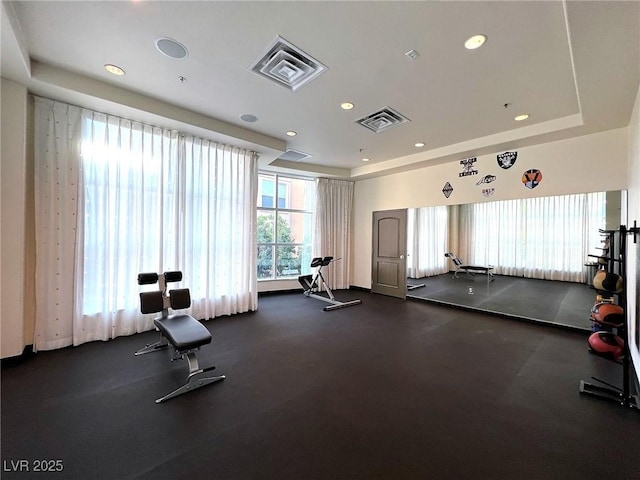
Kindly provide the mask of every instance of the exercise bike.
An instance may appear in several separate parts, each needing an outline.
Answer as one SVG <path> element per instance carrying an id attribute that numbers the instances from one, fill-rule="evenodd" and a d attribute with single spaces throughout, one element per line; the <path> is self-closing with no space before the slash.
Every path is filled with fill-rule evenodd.
<path id="1" fill-rule="evenodd" d="M 333 294 L 322 275 L 322 267 L 327 266 L 332 262 L 340 259 L 335 259 L 331 256 L 325 257 L 317 257 L 312 259 L 310 266 L 317 269 L 315 275 L 307 275 L 299 276 L 298 280 L 303 288 L 303 295 L 311 297 L 331 304 L 323 308 L 324 311 L 328 311 L 357 305 L 362 303 L 360 299 L 344 302 L 335 299 Z M 324 286 L 327 296 L 320 294 L 320 279 Z"/>

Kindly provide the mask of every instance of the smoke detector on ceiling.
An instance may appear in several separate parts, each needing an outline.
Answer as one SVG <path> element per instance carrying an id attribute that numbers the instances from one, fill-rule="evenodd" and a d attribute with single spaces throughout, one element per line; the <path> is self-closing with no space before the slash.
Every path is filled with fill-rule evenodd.
<path id="1" fill-rule="evenodd" d="M 266 53 L 252 64 L 248 69 L 255 73 L 273 81 L 293 91 L 295 91 L 315 78 L 325 71 L 327 67 L 278 35 L 267 48 Z"/>
<path id="2" fill-rule="evenodd" d="M 357 120 L 356 123 L 358 123 L 364 127 L 376 133 L 379 133 L 390 128 L 409 121 L 406 117 L 389 107 L 385 107 L 377 111 L 369 114 Z"/>

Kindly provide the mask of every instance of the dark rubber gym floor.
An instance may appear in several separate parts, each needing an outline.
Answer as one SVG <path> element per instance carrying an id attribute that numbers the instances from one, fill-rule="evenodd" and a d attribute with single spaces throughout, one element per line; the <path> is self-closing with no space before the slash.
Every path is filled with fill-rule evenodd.
<path id="1" fill-rule="evenodd" d="M 487 283 L 487 277 L 481 274 L 473 276 L 462 273 L 458 273 L 458 278 L 454 278 L 452 273 L 419 279 L 408 279 L 408 285 L 426 285 L 406 292 L 408 297 L 441 304 L 494 313 L 519 319 L 551 324 L 567 328 L 590 331 L 589 312 L 595 301 L 596 292 L 586 284 L 580 283 L 553 281 L 507 276 L 495 275 L 493 281 Z M 468 292 L 471 287 L 473 293 Z"/>
<path id="2" fill-rule="evenodd" d="M 619 385 L 621 366 L 587 353 L 587 334 L 416 301 L 405 301 L 354 290 L 335 292 L 338 299 L 362 298 L 362 305 L 324 313 L 322 302 L 296 293 L 261 296 L 257 312 L 214 319 L 205 323 L 215 340 L 199 352 L 201 366 L 215 365 L 228 379 L 157 405 L 153 401 L 182 383 L 187 369 L 184 361 L 169 363 L 166 350 L 134 358 L 135 350 L 158 339 L 154 331 L 50 352 L 40 352 L 18 364 L 4 363 L 2 374 L 2 479 L 49 478 L 74 479 L 331 479 L 512 479 L 636 479 L 640 470 L 640 413 L 579 393 L 579 381 L 594 376 Z M 10 465 L 24 459 L 32 469 L 36 460 L 61 460 L 63 473 L 13 473 Z"/>

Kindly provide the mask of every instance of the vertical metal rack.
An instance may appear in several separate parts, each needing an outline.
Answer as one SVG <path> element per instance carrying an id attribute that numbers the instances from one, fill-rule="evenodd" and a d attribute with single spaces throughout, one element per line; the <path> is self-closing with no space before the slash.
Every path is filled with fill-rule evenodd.
<path id="1" fill-rule="evenodd" d="M 614 402 L 626 408 L 640 409 L 640 402 L 637 395 L 631 394 L 630 373 L 632 368 L 629 341 L 629 319 L 633 317 L 628 313 L 626 257 L 627 251 L 627 239 L 629 234 L 633 235 L 634 244 L 636 243 L 640 229 L 634 221 L 634 227 L 629 229 L 622 224 L 618 230 L 600 230 L 601 233 L 608 236 L 610 249 L 607 261 L 607 271 L 620 275 L 623 282 L 623 289 L 618 295 L 618 304 L 625 311 L 625 324 L 623 330 L 624 352 L 622 360 L 622 389 L 600 379 L 593 377 L 591 378 L 599 384 L 595 384 L 581 380 L 579 390 L 581 394 L 590 395 L 602 399 Z"/>

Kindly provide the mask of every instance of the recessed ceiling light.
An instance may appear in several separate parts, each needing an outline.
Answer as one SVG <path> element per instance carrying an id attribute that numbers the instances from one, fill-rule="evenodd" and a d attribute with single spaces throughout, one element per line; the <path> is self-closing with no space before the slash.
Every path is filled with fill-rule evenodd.
<path id="1" fill-rule="evenodd" d="M 420 148 L 425 146 L 425 143 L 423 142 L 418 142 L 413 145 L 417 148 Z"/>
<path id="2" fill-rule="evenodd" d="M 297 132 L 293 131 L 287 131 L 286 134 L 288 136 L 293 137 L 297 135 Z"/>
<path id="3" fill-rule="evenodd" d="M 108 72 L 118 76 L 122 76 L 125 75 L 125 71 L 121 68 L 115 65 L 111 64 L 105 64 L 104 66 L 105 68 Z"/>
<path id="4" fill-rule="evenodd" d="M 185 46 L 173 39 L 167 37 L 163 37 L 156 40 L 155 43 L 156 47 L 160 52 L 169 57 L 177 59 L 182 59 L 188 57 L 188 52 Z"/>
<path id="5" fill-rule="evenodd" d="M 353 109 L 354 108 L 354 104 L 350 102 L 345 102 L 340 105 L 342 109 L 347 110 Z"/>
<path id="6" fill-rule="evenodd" d="M 480 34 L 470 37 L 465 43 L 465 48 L 472 50 L 480 47 L 485 43 L 487 39 L 486 35 Z"/>
<path id="7" fill-rule="evenodd" d="M 529 115 L 527 114 L 522 114 L 517 116 L 513 119 L 516 121 L 523 121 L 529 118 Z"/>
<path id="8" fill-rule="evenodd" d="M 369 162 L 370 160 L 370 158 L 362 158 L 362 161 L 365 162 Z"/>
<path id="9" fill-rule="evenodd" d="M 241 116 L 240 114 L 240 119 L 246 122 L 252 123 L 257 121 L 258 120 L 256 116 L 249 114 L 242 114 Z"/>

